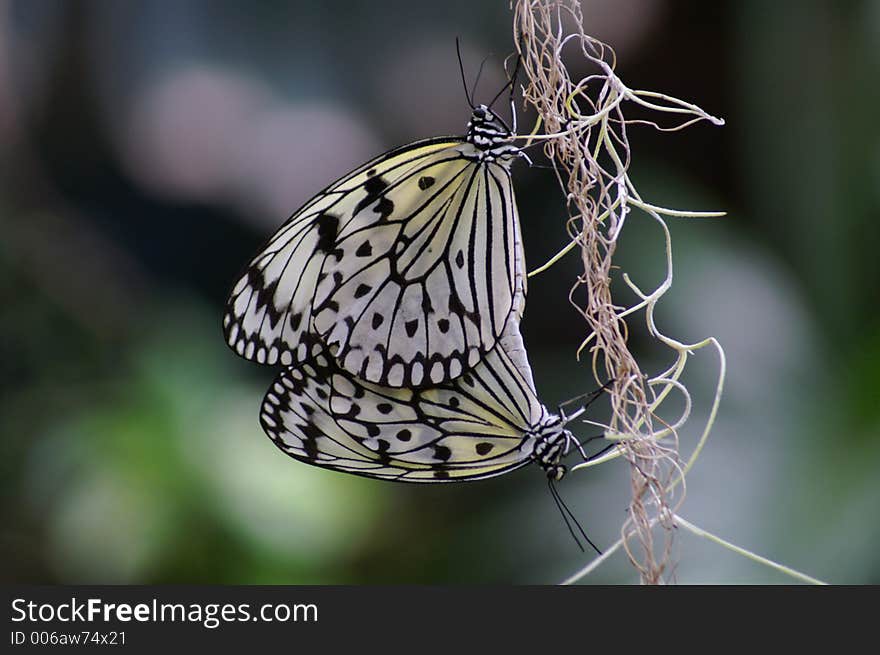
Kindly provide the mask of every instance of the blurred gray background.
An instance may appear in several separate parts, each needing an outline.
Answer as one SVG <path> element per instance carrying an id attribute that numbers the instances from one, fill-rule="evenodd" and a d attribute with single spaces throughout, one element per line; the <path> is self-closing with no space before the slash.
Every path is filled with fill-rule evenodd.
<path id="1" fill-rule="evenodd" d="M 187 583 L 557 582 L 587 562 L 569 536 L 536 466 L 484 483 L 438 487 L 387 484 L 320 470 L 288 459 L 261 433 L 256 413 L 274 372 L 238 359 L 225 346 L 219 326 L 230 284 L 266 237 L 305 200 L 338 176 L 383 150 L 420 138 L 462 133 L 469 114 L 454 52 L 458 35 L 468 78 L 490 54 L 475 99 L 487 102 L 505 82 L 500 61 L 513 50 L 508 2 L 295 2 L 0 1 L 0 493 L 0 565 L 6 582 Z M 586 31 L 616 47 L 620 74 L 631 87 L 670 92 L 728 120 L 724 129 L 702 124 L 673 135 L 632 127 L 633 177 L 647 201 L 679 208 L 729 211 L 727 218 L 672 221 L 676 283 L 657 310 L 660 329 L 686 342 L 716 335 L 726 347 L 730 372 L 716 429 L 689 482 L 682 516 L 745 547 L 834 583 L 880 583 L 880 477 L 880 309 L 880 139 L 877 82 L 880 69 L 880 2 L 585 0 Z M 591 387 L 588 366 L 573 359 L 586 327 L 566 300 L 580 261 L 575 255 L 532 281 L 523 329 L 541 396 L 550 407 Z M 629 495 L 626 465 L 613 463 L 567 478 L 559 489 L 596 543 L 616 541 Z M 519 165 L 514 176 L 530 268 L 542 263 L 565 241 L 564 216 L 552 173 Z M 682 532 L 678 538 L 678 582 L 783 583 L 789 579 Z M 662 235 L 648 217 L 632 215 L 622 238 L 618 264 L 646 289 L 659 282 L 663 267 Z M 686 379 L 696 398 L 695 416 L 681 436 L 684 453 L 696 443 L 711 398 L 718 361 L 706 351 L 691 360 Z M 659 371 L 672 361 L 631 320 L 632 344 L 647 371 Z M 633 583 L 638 577 L 618 555 L 586 582 Z"/>

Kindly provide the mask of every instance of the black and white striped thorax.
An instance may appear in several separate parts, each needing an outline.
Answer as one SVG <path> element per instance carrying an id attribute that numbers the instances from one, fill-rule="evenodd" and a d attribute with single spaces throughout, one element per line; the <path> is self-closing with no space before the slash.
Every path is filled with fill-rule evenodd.
<path id="1" fill-rule="evenodd" d="M 464 153 L 466 157 L 480 161 L 498 161 L 501 165 L 509 166 L 513 159 L 520 155 L 520 150 L 512 143 L 514 135 L 508 126 L 485 105 L 479 105 L 474 109 L 469 123 L 465 140 L 475 148 L 475 153 Z"/>
<path id="2" fill-rule="evenodd" d="M 559 415 L 547 414 L 526 436 L 534 440 L 534 448 L 532 454 L 533 458 L 544 470 L 550 480 L 561 480 L 567 472 L 567 468 L 559 462 L 567 453 L 573 437 L 571 433 L 565 429 L 563 420 Z"/>

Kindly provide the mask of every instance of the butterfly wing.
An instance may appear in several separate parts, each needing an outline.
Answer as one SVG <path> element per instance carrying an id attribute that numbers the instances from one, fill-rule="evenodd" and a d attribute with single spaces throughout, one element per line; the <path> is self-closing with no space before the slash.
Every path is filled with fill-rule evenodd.
<path id="1" fill-rule="evenodd" d="M 390 180 L 405 178 L 421 165 L 458 159 L 458 152 L 450 150 L 462 142 L 454 138 L 440 138 L 415 143 L 386 153 L 356 169 L 311 199 L 272 236 L 235 284 L 227 302 L 223 323 L 227 343 L 238 354 L 248 359 L 271 365 L 278 363 L 288 365 L 306 359 L 313 341 L 308 338 L 312 331 L 312 306 L 315 290 L 326 259 L 337 256 L 335 244 L 339 230 L 354 218 L 355 211 L 369 196 L 367 172 L 379 167 Z M 366 251 L 356 251 L 350 260 L 353 266 Z"/>
<path id="2" fill-rule="evenodd" d="M 311 200 L 276 233 L 233 288 L 223 322 L 228 344 L 240 355 L 262 363 L 287 365 L 305 360 L 317 334 L 344 369 L 368 381 L 394 387 L 434 385 L 456 377 L 493 348 L 509 317 L 523 309 L 513 302 L 524 275 L 521 238 L 509 170 L 500 163 L 475 161 L 472 146 L 459 139 L 442 138 L 415 143 L 383 155 L 348 175 Z"/>
<path id="3" fill-rule="evenodd" d="M 283 370 L 265 396 L 261 412 L 261 425 L 276 445 L 288 455 L 312 465 L 375 478 L 408 482 L 451 482 L 492 477 L 520 467 L 530 462 L 534 441 L 527 433 L 548 414 L 536 397 L 533 388 L 501 347 L 490 352 L 477 366 L 450 383 L 422 390 L 384 387 L 359 380 L 322 354 L 309 363 Z"/>
<path id="4" fill-rule="evenodd" d="M 453 379 L 476 364 L 494 346 L 511 315 L 522 310 L 514 305 L 514 297 L 523 275 L 522 244 L 509 170 L 498 163 L 481 163 L 463 158 L 436 164 L 427 162 L 415 173 L 393 184 L 377 173 L 367 182 L 376 192 L 369 205 L 339 231 L 336 247 L 341 259 L 327 258 L 315 297 L 314 326 L 343 368 L 363 379 L 392 387 L 416 387 L 437 384 Z M 367 247 L 373 255 L 361 265 L 347 264 L 345 259 Z"/>

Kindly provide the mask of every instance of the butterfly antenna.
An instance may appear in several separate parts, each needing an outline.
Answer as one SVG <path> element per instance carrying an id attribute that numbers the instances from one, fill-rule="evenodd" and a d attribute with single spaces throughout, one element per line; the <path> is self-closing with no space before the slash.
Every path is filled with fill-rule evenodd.
<path id="1" fill-rule="evenodd" d="M 560 406 L 567 405 L 579 400 L 586 399 L 584 404 L 585 406 L 592 402 L 608 388 L 609 388 L 614 381 L 615 380 L 611 379 L 598 388 L 592 391 L 584 393 L 569 399 L 561 403 Z"/>
<path id="2" fill-rule="evenodd" d="M 518 56 L 516 66 L 513 74 L 506 84 L 498 92 L 489 105 L 490 109 L 506 90 L 510 90 L 511 105 L 513 100 L 516 78 L 517 78 L 521 59 Z"/>
<path id="3" fill-rule="evenodd" d="M 517 134 L 517 122 L 514 98 L 515 94 L 516 83 L 520 68 L 522 59 L 520 55 L 517 55 L 517 59 L 512 78 L 513 81 L 510 88 L 510 94 L 509 101 L 513 127 L 513 133 Z M 526 158 L 531 164 L 530 159 Z"/>
<path id="4" fill-rule="evenodd" d="M 468 93 L 468 89 L 463 64 L 460 47 L 460 41 L 459 37 L 456 37 L 456 49 L 460 70 L 461 77 L 467 102 L 472 110 L 475 108 L 471 97 Z"/>
<path id="5" fill-rule="evenodd" d="M 471 89 L 471 99 L 476 98 L 476 93 L 477 87 L 481 77 L 485 64 L 492 55 L 487 55 L 482 61 L 479 67 L 475 80 Z"/>
<path id="6" fill-rule="evenodd" d="M 571 535 L 581 552 L 584 552 L 584 548 L 577 536 L 564 509 L 564 504 L 559 496 L 558 492 L 555 487 L 552 479 L 548 479 L 548 483 L 551 495 Z"/>
<path id="7" fill-rule="evenodd" d="M 583 553 L 584 549 L 571 526 L 572 523 L 577 527 L 578 531 L 585 541 L 601 556 L 603 552 L 592 542 L 570 508 L 565 504 L 556 488 L 552 479 L 548 479 L 548 483 L 557 505 L 562 512 L 567 526 L 570 532 Z"/>

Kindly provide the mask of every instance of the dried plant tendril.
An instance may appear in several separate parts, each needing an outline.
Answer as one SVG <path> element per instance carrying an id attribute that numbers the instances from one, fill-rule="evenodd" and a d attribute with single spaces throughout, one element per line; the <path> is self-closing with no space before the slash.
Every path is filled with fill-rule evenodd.
<path id="1" fill-rule="evenodd" d="M 569 243 L 544 265 L 529 274 L 536 275 L 570 252 L 579 249 L 584 269 L 570 290 L 569 300 L 587 323 L 587 334 L 577 354 L 590 353 L 593 379 L 590 386 L 614 379 L 608 393 L 613 414 L 604 434 L 618 445 L 604 457 L 573 468 L 579 470 L 621 456 L 631 465 L 631 498 L 617 547 L 623 546 L 644 584 L 667 582 L 674 568 L 672 552 L 678 509 L 684 497 L 684 477 L 701 450 L 714 420 L 723 387 L 725 363 L 723 350 L 713 337 L 688 345 L 662 333 L 653 320 L 656 304 L 671 286 L 673 275 L 670 235 L 664 217 L 718 217 L 724 213 L 669 210 L 643 201 L 628 173 L 631 154 L 627 136 L 627 127 L 637 123 L 665 131 L 676 131 L 702 120 L 720 126 L 725 123 L 694 105 L 660 93 L 629 89 L 615 72 L 614 50 L 584 33 L 580 3 L 573 0 L 513 0 L 514 38 L 521 60 L 523 102 L 537 111 L 538 121 L 531 135 L 520 137 L 526 144 L 541 143 L 567 202 Z M 629 213 L 635 209 L 658 222 L 665 237 L 666 276 L 654 290 L 645 292 L 624 272 L 621 278 L 638 299 L 630 306 L 615 304 L 610 291 L 613 257 Z M 678 431 L 689 417 L 692 398 L 680 380 L 689 355 L 708 345 L 716 349 L 719 357 L 719 378 L 708 423 L 691 456 L 686 461 L 679 452 Z M 649 334 L 661 346 L 672 350 L 676 356 L 673 367 L 654 375 L 645 374 L 628 348 L 626 318 L 644 317 Z M 675 391 L 684 399 L 684 410 L 675 422 L 661 420 L 659 409 Z M 637 106 L 669 121 L 668 125 L 646 120 L 627 119 L 624 111 Z M 564 60 L 576 57 L 579 66 L 587 61 L 594 72 L 580 79 L 572 79 Z M 568 581 L 574 581 L 593 569 L 587 568 Z"/>

